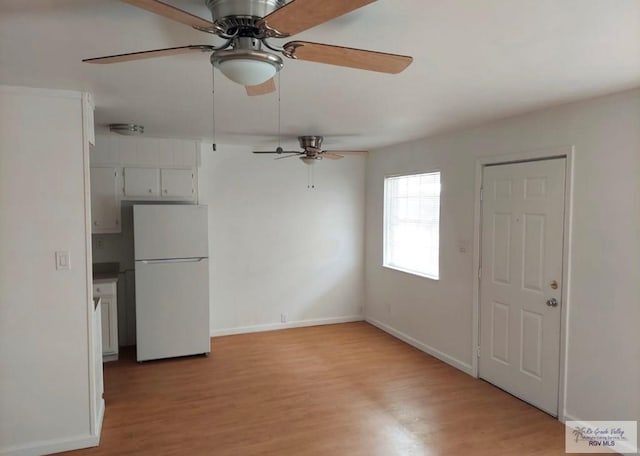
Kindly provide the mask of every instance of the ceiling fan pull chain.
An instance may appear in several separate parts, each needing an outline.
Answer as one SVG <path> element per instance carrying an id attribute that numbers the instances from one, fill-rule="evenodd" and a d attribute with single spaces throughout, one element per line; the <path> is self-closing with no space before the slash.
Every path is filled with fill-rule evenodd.
<path id="1" fill-rule="evenodd" d="M 308 171 L 308 184 L 307 188 L 312 190 L 315 189 L 314 180 L 314 166 L 309 166 L 307 167 Z"/>
<path id="2" fill-rule="evenodd" d="M 277 96 L 278 94 L 277 102 L 277 108 L 278 128 L 278 147 L 281 148 L 281 90 L 282 84 L 281 86 L 280 72 L 278 72 L 277 77 L 278 81 L 277 88 Z"/>
<path id="3" fill-rule="evenodd" d="M 215 69 L 212 65 L 212 130 L 213 128 L 212 137 L 213 140 L 212 149 L 215 152 L 217 149 L 216 133 L 215 110 Z"/>

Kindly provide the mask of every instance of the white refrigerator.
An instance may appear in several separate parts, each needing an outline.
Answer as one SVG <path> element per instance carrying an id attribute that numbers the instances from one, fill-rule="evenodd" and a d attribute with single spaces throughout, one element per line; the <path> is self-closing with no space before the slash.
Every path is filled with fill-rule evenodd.
<path id="1" fill-rule="evenodd" d="M 209 307 L 208 217 L 206 205 L 158 205 L 137 205 L 133 206 L 134 224 L 134 238 L 137 360 L 142 361 L 198 354 L 210 353 Z"/>

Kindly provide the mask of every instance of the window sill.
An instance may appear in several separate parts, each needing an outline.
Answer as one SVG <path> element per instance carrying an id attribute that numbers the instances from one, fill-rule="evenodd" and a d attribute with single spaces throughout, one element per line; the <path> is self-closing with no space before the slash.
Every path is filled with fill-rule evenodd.
<path id="1" fill-rule="evenodd" d="M 439 277 L 431 276 L 426 274 L 411 270 L 402 268 L 400 267 L 391 265 L 383 264 L 382 267 L 385 268 L 401 272 L 415 276 L 416 276 L 428 279 L 435 281 L 439 281 Z"/>

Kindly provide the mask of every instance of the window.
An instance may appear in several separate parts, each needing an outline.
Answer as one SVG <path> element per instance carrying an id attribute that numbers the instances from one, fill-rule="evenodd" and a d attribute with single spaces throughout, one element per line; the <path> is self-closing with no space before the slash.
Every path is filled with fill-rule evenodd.
<path id="1" fill-rule="evenodd" d="M 439 230 L 440 208 L 440 171 L 431 173 L 389 177 L 385 178 L 384 193 L 384 266 L 435 279 L 439 279 Z"/>

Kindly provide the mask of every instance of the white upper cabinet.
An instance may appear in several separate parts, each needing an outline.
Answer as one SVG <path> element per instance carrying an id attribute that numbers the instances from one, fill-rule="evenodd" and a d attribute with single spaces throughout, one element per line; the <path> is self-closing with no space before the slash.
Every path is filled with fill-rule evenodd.
<path id="1" fill-rule="evenodd" d="M 86 139 L 90 145 L 95 145 L 96 137 L 95 139 L 94 116 L 94 105 L 92 96 L 88 93 L 83 93 L 82 98 L 83 120 L 83 124 L 84 134 Z"/>
<path id="2" fill-rule="evenodd" d="M 148 201 L 167 200 L 197 202 L 197 167 L 199 163 L 199 150 L 197 141 L 174 139 L 129 137 L 115 134 L 96 135 L 95 146 L 91 150 L 91 166 L 97 168 L 116 167 L 120 174 L 116 193 L 119 200 Z M 96 232 L 119 232 L 119 227 L 117 231 L 93 231 Z"/>
<path id="3" fill-rule="evenodd" d="M 140 137 L 131 137 L 114 134 L 104 135 L 98 134 L 96 138 L 96 145 L 91 154 L 91 166 L 98 166 L 108 165 L 125 167 L 186 168 L 196 168 L 198 164 L 198 151 L 197 142 L 188 140 Z"/>
<path id="4" fill-rule="evenodd" d="M 119 169 L 114 167 L 91 167 L 90 173 L 91 193 L 91 201 L 92 233 L 121 233 L 120 215 L 119 182 Z"/>
<path id="5" fill-rule="evenodd" d="M 130 199 L 154 199 L 160 197 L 160 176 L 159 169 L 155 168 L 124 168 L 124 197 Z"/>
<path id="6" fill-rule="evenodd" d="M 161 194 L 162 198 L 172 198 L 183 200 L 193 200 L 195 197 L 195 171 L 190 169 L 161 169 Z"/>
<path id="7" fill-rule="evenodd" d="M 91 148 L 90 162 L 91 166 L 116 166 L 120 165 L 120 160 L 118 144 L 115 141 L 115 135 L 96 135 L 95 142 L 95 147 Z"/>

